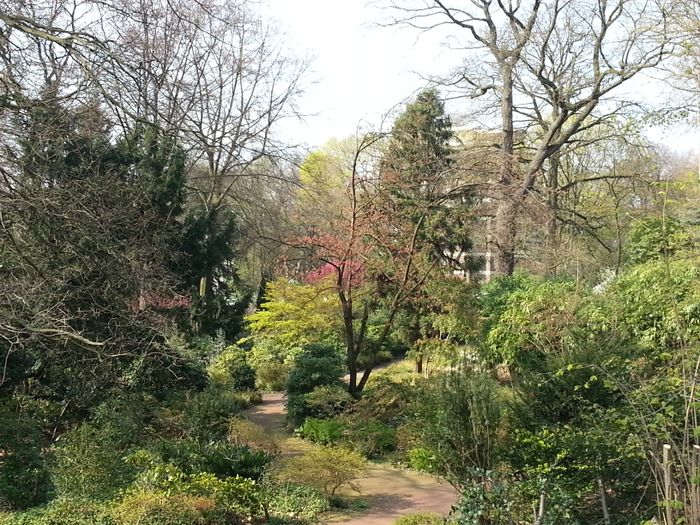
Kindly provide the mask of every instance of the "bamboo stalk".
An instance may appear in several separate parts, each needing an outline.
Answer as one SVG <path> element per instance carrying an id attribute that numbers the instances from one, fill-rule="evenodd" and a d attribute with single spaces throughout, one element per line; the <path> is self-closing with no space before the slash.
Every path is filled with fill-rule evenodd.
<path id="1" fill-rule="evenodd" d="M 697 477 L 700 476 L 700 445 L 694 445 L 692 451 L 691 484 L 690 490 L 691 506 L 691 524 L 700 523 L 700 479 Z"/>
<path id="2" fill-rule="evenodd" d="M 669 444 L 663 444 L 663 466 L 664 488 L 664 494 L 665 520 L 666 525 L 674 525 L 673 510 L 671 503 L 673 499 L 672 490 L 671 465 L 670 461 L 671 447 Z"/>
<path id="3" fill-rule="evenodd" d="M 608 507 L 605 488 L 602 477 L 598 477 L 597 481 L 600 501 L 602 509 L 603 517 L 603 523 L 606 525 L 610 525 L 611 521 Z"/>

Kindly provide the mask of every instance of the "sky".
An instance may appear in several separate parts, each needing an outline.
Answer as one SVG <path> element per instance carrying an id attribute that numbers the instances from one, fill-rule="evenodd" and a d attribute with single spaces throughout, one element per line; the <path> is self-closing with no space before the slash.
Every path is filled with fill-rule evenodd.
<path id="1" fill-rule="evenodd" d="M 415 95 L 427 82 L 423 77 L 447 73 L 455 64 L 456 55 L 446 52 L 441 35 L 429 32 L 420 34 L 406 28 L 382 27 L 378 24 L 387 15 L 364 0 L 263 0 L 263 9 L 282 33 L 281 37 L 296 55 L 310 57 L 310 69 L 306 79 L 306 90 L 299 103 L 299 111 L 306 116 L 300 121 L 289 120 L 282 131 L 285 140 L 311 147 L 320 146 L 329 139 L 352 135 L 360 127 L 378 126 L 389 112 Z M 700 121 L 698 126 L 675 127 L 671 129 L 655 128 L 648 130 L 650 138 L 680 152 L 700 151 Z M 648 88 L 648 96 L 653 99 L 656 95 L 654 88 Z"/>

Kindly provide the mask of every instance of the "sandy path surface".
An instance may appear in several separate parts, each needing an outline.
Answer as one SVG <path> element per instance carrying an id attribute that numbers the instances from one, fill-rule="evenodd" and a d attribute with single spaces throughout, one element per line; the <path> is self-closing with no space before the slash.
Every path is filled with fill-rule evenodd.
<path id="1" fill-rule="evenodd" d="M 362 499 L 368 503 L 367 510 L 358 512 L 351 517 L 341 517 L 328 522 L 338 525 L 392 525 L 396 519 L 402 515 L 419 512 L 434 512 L 446 515 L 457 500 L 457 493 L 450 485 L 426 475 L 385 465 L 370 464 L 365 476 L 359 480 Z M 289 435 L 284 426 L 284 397 L 280 392 L 263 395 L 263 402 L 246 412 L 246 418 L 261 426 L 278 437 L 283 453 L 292 455 L 301 453 L 311 447 L 307 442 Z"/>

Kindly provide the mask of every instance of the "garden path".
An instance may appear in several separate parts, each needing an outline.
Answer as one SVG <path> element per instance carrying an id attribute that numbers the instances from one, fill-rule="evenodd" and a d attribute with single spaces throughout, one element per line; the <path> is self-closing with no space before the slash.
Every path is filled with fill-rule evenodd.
<path id="1" fill-rule="evenodd" d="M 338 516 L 327 522 L 336 525 L 392 525 L 397 518 L 406 514 L 421 512 L 434 512 L 446 515 L 457 500 L 457 494 L 453 487 L 430 476 L 386 465 L 370 463 L 363 477 L 358 480 L 362 498 L 368 505 L 368 509 L 355 513 L 351 516 Z M 302 453 L 313 445 L 291 435 L 285 428 L 284 393 L 264 394 L 262 403 L 249 410 L 246 415 L 249 420 L 261 426 L 278 437 L 283 454 L 293 455 Z"/>

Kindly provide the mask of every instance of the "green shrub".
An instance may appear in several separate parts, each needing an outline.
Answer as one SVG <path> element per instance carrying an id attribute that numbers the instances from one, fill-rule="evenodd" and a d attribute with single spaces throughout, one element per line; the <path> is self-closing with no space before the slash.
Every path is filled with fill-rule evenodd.
<path id="1" fill-rule="evenodd" d="M 256 383 L 256 373 L 252 366 L 248 363 L 247 353 L 245 350 L 235 345 L 231 345 L 223 350 L 220 354 L 215 357 L 209 368 L 209 374 L 213 383 L 237 390 L 254 390 Z"/>
<path id="2" fill-rule="evenodd" d="M 157 434 L 162 430 L 154 407 L 158 407 L 158 401 L 152 396 L 145 394 L 127 394 L 117 391 L 112 391 L 109 398 L 98 405 L 91 412 L 90 422 L 93 426 L 100 429 L 101 433 L 108 436 L 111 442 L 120 447 L 127 448 L 132 445 L 142 443 L 146 439 Z"/>
<path id="3" fill-rule="evenodd" d="M 324 444 L 333 444 L 338 442 L 342 437 L 344 429 L 343 424 L 335 420 L 323 420 L 312 418 L 307 418 L 303 425 L 301 431 L 303 437 L 317 443 Z"/>
<path id="4" fill-rule="evenodd" d="M 241 408 L 244 409 L 254 405 L 262 402 L 262 395 L 260 391 L 256 390 L 246 390 L 242 391 L 238 391 L 234 392 L 234 397 L 239 403 Z"/>
<path id="5" fill-rule="evenodd" d="M 339 488 L 346 486 L 359 492 L 359 488 L 355 480 L 363 474 L 365 467 L 364 458 L 355 452 L 344 448 L 322 447 L 315 447 L 303 455 L 287 458 L 279 465 L 273 475 L 278 481 L 285 483 L 298 483 L 310 486 L 322 491 L 327 498 L 333 497 Z"/>
<path id="6" fill-rule="evenodd" d="M 168 494 L 180 494 L 208 498 L 216 503 L 217 513 L 224 512 L 228 517 L 229 521 L 238 522 L 234 517 L 244 521 L 259 516 L 261 512 L 260 488 L 255 481 L 238 476 L 218 477 L 214 474 L 209 472 L 199 472 L 188 474 L 176 465 L 164 462 L 152 453 L 145 450 L 141 450 L 131 456 L 130 460 L 141 467 L 141 472 L 131 488 L 130 493 L 164 492 Z"/>
<path id="7" fill-rule="evenodd" d="M 432 473 L 436 472 L 436 455 L 427 449 L 422 447 L 417 447 L 409 450 L 407 455 L 408 457 L 410 467 L 421 472 Z"/>
<path id="8" fill-rule="evenodd" d="M 692 249 L 694 244 L 691 232 L 687 229 L 676 219 L 669 217 L 652 217 L 635 222 L 630 232 L 626 247 L 627 261 L 632 264 L 637 264 L 672 256 L 679 252 Z"/>
<path id="9" fill-rule="evenodd" d="M 115 525 L 110 517 L 107 505 L 92 500 L 74 499 L 65 499 L 61 498 L 53 501 L 45 507 L 38 507 L 25 512 L 12 513 L 4 516 L 0 512 L 0 525 Z"/>
<path id="10" fill-rule="evenodd" d="M 396 446 L 396 430 L 390 426 L 378 420 L 370 420 L 368 421 L 361 421 L 357 424 L 351 427 L 345 434 L 345 438 L 352 447 L 356 451 L 368 458 L 374 458 L 395 450 Z"/>
<path id="11" fill-rule="evenodd" d="M 244 407 L 239 393 L 223 388 L 213 387 L 192 395 L 187 399 L 182 407 L 184 431 L 189 436 L 207 440 L 224 439 L 227 433 L 229 420 L 234 416 Z"/>
<path id="12" fill-rule="evenodd" d="M 235 418 L 230 421 L 228 437 L 229 442 L 237 446 L 246 446 L 253 450 L 266 452 L 271 455 L 279 454 L 279 444 L 273 435 L 260 426 L 247 420 L 240 418 Z"/>
<path id="13" fill-rule="evenodd" d="M 279 518 L 288 518 L 302 520 L 313 520 L 328 509 L 328 503 L 324 496 L 316 489 L 306 486 L 289 483 L 274 486 L 269 489 L 267 495 L 267 503 L 271 516 Z"/>
<path id="14" fill-rule="evenodd" d="M 436 451 L 436 471 L 447 477 L 450 482 L 459 483 L 470 478 L 475 467 L 485 470 L 492 466 L 495 449 L 499 441 L 503 420 L 503 402 L 501 387 L 487 374 L 463 370 L 442 375 L 431 382 L 428 388 L 421 392 L 419 402 L 415 404 L 417 411 L 417 418 L 421 423 L 421 441 L 427 449 Z"/>
<path id="15" fill-rule="evenodd" d="M 290 394 L 287 400 L 287 419 L 295 426 L 300 424 L 308 418 L 326 419 L 331 418 L 342 412 L 352 403 L 353 399 L 346 390 L 344 386 L 338 385 L 320 386 L 315 388 L 312 392 L 305 394 Z"/>
<path id="16" fill-rule="evenodd" d="M 391 375 L 378 373 L 376 377 L 368 383 L 368 387 L 360 399 L 352 407 L 351 417 L 359 421 L 372 420 L 377 420 L 392 426 L 396 426 L 403 422 L 411 413 L 411 407 L 419 390 L 424 383 L 423 379 L 415 377 L 413 382 L 406 381 L 396 382 Z"/>
<path id="17" fill-rule="evenodd" d="M 285 404 L 286 408 L 286 418 L 290 426 L 296 427 L 302 424 L 307 417 L 307 412 L 305 398 L 305 394 L 288 394 L 287 399 Z"/>
<path id="18" fill-rule="evenodd" d="M 294 366 L 290 372 L 287 384 L 287 419 L 294 426 L 301 424 L 310 414 L 307 407 L 305 394 L 311 393 L 318 387 L 336 386 L 342 388 L 340 378 L 344 372 L 343 359 L 337 347 L 329 345 L 312 344 L 314 345 L 307 345 L 297 357 Z M 318 394 L 319 402 L 324 394 Z"/>
<path id="19" fill-rule="evenodd" d="M 127 450 L 123 443 L 116 441 L 110 429 L 100 429 L 91 424 L 84 424 L 65 434 L 54 448 L 51 469 L 52 479 L 58 496 L 68 498 L 105 500 L 111 498 L 120 490 L 129 485 L 136 475 L 135 469 L 124 460 Z"/>
<path id="20" fill-rule="evenodd" d="M 312 344 L 306 346 L 296 358 L 287 383 L 287 393 L 292 394 L 305 394 L 311 392 L 317 387 L 322 386 L 337 385 L 345 371 L 343 359 L 338 347 L 332 345 Z"/>
<path id="21" fill-rule="evenodd" d="M 330 419 L 345 411 L 353 401 L 352 397 L 344 386 L 337 385 L 327 386 L 317 386 L 313 391 L 304 395 L 304 399 L 307 417 L 323 419 Z"/>
<path id="22" fill-rule="evenodd" d="M 441 515 L 434 513 L 418 513 L 402 516 L 394 522 L 394 525 L 444 525 L 449 522 Z"/>
<path id="23" fill-rule="evenodd" d="M 291 365 L 284 363 L 264 362 L 256 367 L 257 387 L 267 391 L 283 391 L 288 381 Z"/>
<path id="24" fill-rule="evenodd" d="M 173 494 L 166 491 L 152 491 L 142 490 L 129 493 L 123 499 L 113 506 L 111 514 L 116 523 L 121 525 L 224 525 L 229 522 L 227 514 L 218 509 L 215 500 L 209 497 L 184 494 L 177 493 Z"/>
<path id="25" fill-rule="evenodd" d="M 249 357 L 249 361 L 256 371 L 257 385 L 258 388 L 271 391 L 280 391 L 285 389 L 287 383 L 293 360 L 292 356 L 297 354 L 302 350 L 295 348 L 291 349 L 286 346 L 281 346 L 270 340 L 261 338 L 256 338 L 256 342 L 251 351 Z"/>
<path id="26" fill-rule="evenodd" d="M 51 485 L 49 474 L 44 463 L 41 450 L 42 438 L 39 426 L 31 417 L 6 407 L 0 412 L 0 509 L 19 509 L 31 507 L 46 502 Z"/>
<path id="27" fill-rule="evenodd" d="M 150 449 L 162 462 L 172 464 L 187 474 L 210 473 L 220 478 L 235 476 L 257 480 L 261 477 L 264 470 L 271 460 L 271 455 L 264 451 L 255 451 L 246 446 L 241 446 L 224 442 L 201 442 L 191 439 L 164 439 L 156 442 Z"/>
<path id="28" fill-rule="evenodd" d="M 633 267 L 618 277 L 609 290 L 613 294 L 616 317 L 622 321 L 622 328 L 645 348 L 665 352 L 670 349 L 694 343 L 700 340 L 700 260 L 695 257 L 667 262 L 654 260 Z"/>

